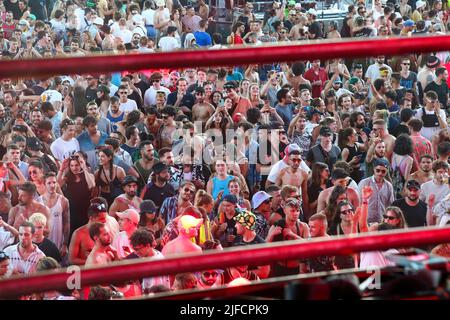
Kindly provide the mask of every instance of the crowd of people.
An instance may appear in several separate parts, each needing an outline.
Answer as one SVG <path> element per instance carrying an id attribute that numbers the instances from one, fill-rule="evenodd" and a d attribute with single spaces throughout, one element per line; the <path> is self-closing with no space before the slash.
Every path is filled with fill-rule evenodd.
<path id="1" fill-rule="evenodd" d="M 316 59 L 286 63 L 215 68 L 166 69 L 106 74 L 63 75 L 30 79 L 2 78 L 0 87 L 0 279 L 19 274 L 27 274 L 69 266 L 105 266 L 114 261 L 143 258 L 162 259 L 171 255 L 282 241 L 301 240 L 405 228 L 446 226 L 450 218 L 449 160 L 450 154 L 448 72 L 449 52 L 321 61 Z M 162 0 L 154 2 L 70 1 L 41 2 L 4 0 L 0 9 L 3 32 L 0 36 L 4 60 L 61 55 L 85 55 L 92 51 L 125 51 L 148 52 L 169 48 L 222 47 L 220 35 L 208 33 L 208 21 L 214 21 L 208 6 L 201 0 L 196 8 Z M 304 10 L 299 2 L 275 3 L 263 21 L 256 21 L 251 13 L 252 3 L 247 2 L 226 40 L 230 44 L 286 41 L 318 38 L 403 35 L 446 32 L 447 12 L 441 1 L 391 4 L 376 0 L 373 5 L 356 4 L 350 7 L 340 32 L 333 22 L 327 33 L 315 17 L 315 10 Z M 387 252 L 375 251 L 348 256 L 331 256 L 275 262 L 265 266 L 249 265 L 140 279 L 129 282 L 62 292 L 49 292 L 28 297 L 34 299 L 106 299 L 188 289 L 203 289 L 281 276 L 360 267 L 383 267 L 392 264 L 386 255 L 404 251 L 395 247 Z M 447 258 L 450 254 L 448 243 L 422 249 Z"/>

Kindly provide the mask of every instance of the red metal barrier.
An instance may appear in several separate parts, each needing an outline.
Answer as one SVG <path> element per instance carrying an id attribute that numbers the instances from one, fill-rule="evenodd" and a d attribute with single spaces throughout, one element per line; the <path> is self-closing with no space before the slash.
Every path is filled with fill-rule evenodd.
<path id="1" fill-rule="evenodd" d="M 308 43 L 300 42 L 293 44 L 256 47 L 247 47 L 222 50 L 203 50 L 150 54 L 131 54 L 111 56 L 103 55 L 98 56 L 26 60 L 0 61 L 0 77 L 30 77 L 89 73 L 112 72 L 127 70 L 132 71 L 165 68 L 200 67 L 257 64 L 271 63 L 275 61 L 281 62 L 316 59 L 328 59 L 345 57 L 350 58 L 383 55 L 399 55 L 413 52 L 418 53 L 442 51 L 450 51 L 450 36 L 432 36 L 434 37 L 392 38 L 387 39 L 339 41 L 331 42 L 320 41 Z"/>
<path id="2" fill-rule="evenodd" d="M 303 240 L 235 248 L 219 252 L 211 252 L 200 254 L 179 256 L 156 261 L 140 260 L 112 263 L 108 266 L 85 269 L 81 268 L 80 276 L 81 286 L 87 286 L 102 283 L 111 283 L 166 274 L 171 274 L 217 268 L 223 268 L 244 264 L 263 265 L 278 260 L 285 260 L 312 257 L 324 255 L 345 255 L 363 251 L 382 250 L 401 247 L 420 246 L 431 244 L 450 242 L 450 227 L 444 228 L 423 228 L 413 230 L 380 232 L 361 235 L 332 237 L 328 239 L 316 239 L 309 241 Z M 74 275 L 63 271 L 58 271 L 22 277 L 13 277 L 0 281 L 0 297 L 17 296 L 29 293 L 63 289 L 67 289 L 67 280 Z"/>

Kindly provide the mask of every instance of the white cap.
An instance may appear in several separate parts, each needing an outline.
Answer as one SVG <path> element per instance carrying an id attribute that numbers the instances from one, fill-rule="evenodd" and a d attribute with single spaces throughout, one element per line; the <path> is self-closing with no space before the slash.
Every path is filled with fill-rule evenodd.
<path id="1" fill-rule="evenodd" d="M 49 102 L 53 104 L 53 103 L 58 102 L 62 102 L 63 98 L 63 96 L 58 91 L 54 90 L 47 90 L 43 92 L 40 97 L 42 102 Z"/>
<path id="2" fill-rule="evenodd" d="M 422 1 L 423 0 L 418 0 L 416 3 L 416 7 L 417 9 L 422 7 L 425 6 L 426 6 L 426 2 Z"/>
<path id="3" fill-rule="evenodd" d="M 307 13 L 312 15 L 317 16 L 317 11 L 315 9 L 311 8 L 307 11 Z"/>
<path id="4" fill-rule="evenodd" d="M 93 24 L 102 25 L 104 24 L 104 20 L 100 17 L 96 17 L 93 23 Z"/>
<path id="5" fill-rule="evenodd" d="M 116 212 L 117 216 L 122 219 L 128 219 L 134 223 L 134 224 L 138 225 L 140 220 L 140 216 L 138 212 L 136 210 L 132 209 L 128 209 L 122 212 Z"/>
<path id="6" fill-rule="evenodd" d="M 156 3 L 156 4 L 158 7 L 165 6 L 166 5 L 165 0 L 157 0 Z"/>
<path id="7" fill-rule="evenodd" d="M 257 209 L 262 203 L 268 199 L 272 198 L 269 194 L 264 191 L 259 191 L 253 195 L 252 200 L 252 207 L 253 209 Z"/>
<path id="8" fill-rule="evenodd" d="M 300 3 L 296 3 L 294 7 L 296 10 L 300 10 L 302 7 Z"/>
<path id="9" fill-rule="evenodd" d="M 74 80 L 70 77 L 66 76 L 62 76 L 64 77 L 61 77 L 61 83 L 63 83 L 67 81 L 72 87 L 74 84 Z"/>

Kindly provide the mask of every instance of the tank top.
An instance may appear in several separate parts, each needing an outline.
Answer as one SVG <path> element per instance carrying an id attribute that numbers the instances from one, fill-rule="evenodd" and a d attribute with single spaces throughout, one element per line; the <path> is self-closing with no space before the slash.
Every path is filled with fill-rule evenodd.
<path id="1" fill-rule="evenodd" d="M 218 195 L 222 190 L 223 192 L 223 196 L 229 194 L 228 185 L 229 181 L 234 177 L 230 175 L 226 175 L 228 176 L 223 180 L 218 179 L 218 177 L 214 177 L 212 181 L 213 182 L 212 191 L 212 195 L 214 200 L 217 200 Z"/>
<path id="2" fill-rule="evenodd" d="M 54 206 L 50 208 L 51 216 L 51 229 L 48 238 L 50 240 L 56 245 L 59 250 L 61 250 L 63 243 L 63 229 L 62 212 L 63 210 L 61 201 L 61 197 L 62 196 L 58 195 L 57 200 Z M 44 201 L 43 196 L 40 196 L 38 200 L 41 203 L 45 205 Z"/>
<path id="3" fill-rule="evenodd" d="M 117 131 L 118 128 L 116 124 L 118 122 L 123 121 L 125 113 L 124 112 L 118 117 L 112 117 L 110 112 L 108 109 L 107 115 L 107 119 L 110 120 L 112 128 L 112 129 L 114 132 Z"/>

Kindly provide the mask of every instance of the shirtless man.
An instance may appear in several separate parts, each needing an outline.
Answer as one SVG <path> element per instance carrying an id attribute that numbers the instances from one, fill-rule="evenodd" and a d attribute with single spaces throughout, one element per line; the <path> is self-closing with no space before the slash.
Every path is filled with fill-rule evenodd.
<path id="1" fill-rule="evenodd" d="M 107 226 L 104 223 L 95 222 L 89 226 L 89 234 L 90 238 L 94 241 L 94 245 L 91 252 L 88 256 L 86 261 L 85 266 L 104 265 L 108 263 L 113 261 L 120 260 L 115 249 L 111 247 L 111 236 Z"/>
<path id="2" fill-rule="evenodd" d="M 89 229 L 91 224 L 98 222 L 103 224 L 106 223 L 108 214 L 105 206 L 101 207 L 101 205 L 95 203 L 90 206 L 88 211 L 89 221 L 87 224 L 75 230 L 72 236 L 69 247 L 69 263 L 75 265 L 84 265 L 88 256 L 94 247 L 94 242 L 91 238 L 89 234 Z"/>
<path id="3" fill-rule="evenodd" d="M 157 10 L 155 11 L 154 20 L 154 27 L 157 31 L 157 41 L 160 41 L 159 40 L 163 34 L 167 31 L 167 28 L 171 20 L 170 19 L 170 11 L 166 8 L 165 7 L 165 1 L 163 0 L 158 0 L 157 2 L 156 0 Z"/>
<path id="4" fill-rule="evenodd" d="M 33 213 L 38 212 L 43 213 L 47 219 L 47 223 L 46 230 L 44 230 L 44 234 L 48 234 L 51 229 L 51 222 L 50 224 L 51 214 L 49 208 L 33 199 L 36 193 L 36 186 L 30 182 L 26 182 L 18 187 L 19 191 L 18 199 L 19 203 L 10 210 L 8 218 L 8 224 L 12 226 L 16 229 L 19 229 L 19 226 L 30 217 Z"/>
<path id="5" fill-rule="evenodd" d="M 70 228 L 69 201 L 65 196 L 61 195 L 56 192 L 58 183 L 56 175 L 54 172 L 50 172 L 45 175 L 45 180 L 46 193 L 37 200 L 48 207 L 51 213 L 51 229 L 48 237 L 57 247 L 60 251 L 63 258 L 68 252 Z"/>
<path id="6" fill-rule="evenodd" d="M 167 106 L 161 111 L 161 115 L 163 119 L 163 124 L 160 128 L 157 135 L 157 148 L 160 149 L 166 147 L 171 147 L 173 142 L 173 137 L 177 128 L 176 121 L 175 123 L 176 109 L 172 106 Z"/>
<path id="7" fill-rule="evenodd" d="M 133 176 L 126 176 L 122 183 L 122 187 L 125 193 L 118 196 L 114 201 L 110 207 L 109 213 L 112 217 L 117 218 L 116 212 L 122 212 L 128 209 L 134 209 L 139 211 L 140 205 L 142 199 L 137 196 L 138 182 L 137 178 Z"/>
<path id="8" fill-rule="evenodd" d="M 347 172 L 341 168 L 338 168 L 332 171 L 332 180 L 333 186 L 324 190 L 319 194 L 317 212 L 321 212 L 323 210 L 327 207 L 330 196 L 332 192 L 336 186 L 340 185 L 345 188 L 347 188 L 347 195 L 348 199 L 352 204 L 355 208 L 359 207 L 359 195 L 358 191 L 350 187 L 346 187 L 350 178 Z"/>
<path id="9" fill-rule="evenodd" d="M 425 183 L 434 179 L 434 175 L 432 169 L 433 157 L 430 155 L 425 155 L 421 156 L 419 165 L 420 169 L 412 174 L 410 178 L 410 180 L 414 180 L 418 181 L 421 185 Z"/>
<path id="10" fill-rule="evenodd" d="M 199 227 L 203 224 L 203 219 L 197 219 L 190 215 L 184 215 L 179 218 L 177 222 L 179 234 L 176 238 L 170 241 L 163 247 L 162 253 L 166 258 L 168 255 L 181 254 L 193 252 L 201 253 L 202 251 L 201 247 L 191 241 L 191 238 L 195 238 L 198 234 Z"/>
<path id="11" fill-rule="evenodd" d="M 275 184 L 281 187 L 284 185 L 291 185 L 297 187 L 301 192 L 302 199 L 303 203 L 303 207 L 306 212 L 309 212 L 309 201 L 307 189 L 308 173 L 304 170 L 300 168 L 300 164 L 302 160 L 301 156 L 301 152 L 298 150 L 293 150 L 289 155 L 289 167 L 282 169 L 276 179 Z"/>
<path id="12" fill-rule="evenodd" d="M 192 111 L 192 116 L 193 122 L 197 121 L 201 121 L 202 123 L 202 130 L 204 130 L 204 125 L 213 114 L 214 114 L 215 110 L 213 106 L 209 103 L 205 101 L 205 89 L 202 87 L 197 87 L 195 91 L 196 104 L 193 106 Z"/>
<path id="13" fill-rule="evenodd" d="M 375 137 L 380 138 L 385 142 L 386 148 L 386 158 L 387 158 L 389 162 L 391 162 L 394 146 L 396 138 L 388 133 L 386 121 L 379 119 L 373 122 L 373 128 L 372 132 Z"/>

